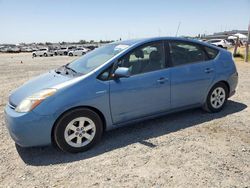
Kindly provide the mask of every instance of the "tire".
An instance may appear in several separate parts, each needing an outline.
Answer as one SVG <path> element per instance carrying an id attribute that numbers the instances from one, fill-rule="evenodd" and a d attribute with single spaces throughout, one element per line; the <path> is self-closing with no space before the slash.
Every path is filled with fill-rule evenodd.
<path id="1" fill-rule="evenodd" d="M 34 53 L 31 55 L 34 57 L 38 56 Z"/>
<path id="2" fill-rule="evenodd" d="M 56 51 L 54 54 L 56 57 L 58 55 Z"/>
<path id="3" fill-rule="evenodd" d="M 44 53 L 44 56 L 47 57 L 49 55 L 46 53 Z"/>
<path id="4" fill-rule="evenodd" d="M 64 52 L 64 55 L 68 55 L 68 52 Z"/>
<path id="5" fill-rule="evenodd" d="M 73 56 L 73 53 L 69 53 L 69 56 Z"/>
<path id="6" fill-rule="evenodd" d="M 228 88 L 224 83 L 220 82 L 216 84 L 211 88 L 211 89 L 208 94 L 205 105 L 204 104 L 204 109 L 209 112 L 213 113 L 221 111 L 224 107 L 227 102 L 229 92 Z"/>
<path id="7" fill-rule="evenodd" d="M 83 108 L 78 108 L 80 109 L 75 109 L 66 113 L 59 119 L 55 125 L 54 129 L 53 134 L 54 141 L 58 148 L 65 152 L 76 153 L 85 151 L 89 149 L 99 142 L 102 136 L 103 130 L 103 123 L 101 119 L 98 114 L 93 111 L 89 109 Z"/>
<path id="8" fill-rule="evenodd" d="M 82 51 L 82 55 L 85 55 L 87 53 L 83 52 Z"/>

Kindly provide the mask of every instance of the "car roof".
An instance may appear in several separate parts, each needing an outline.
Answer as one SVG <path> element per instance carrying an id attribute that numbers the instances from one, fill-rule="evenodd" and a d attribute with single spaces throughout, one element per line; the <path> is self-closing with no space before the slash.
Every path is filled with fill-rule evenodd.
<path id="1" fill-rule="evenodd" d="M 129 46 L 136 45 L 140 45 L 145 43 L 157 41 L 164 40 L 177 40 L 185 42 L 190 42 L 198 44 L 205 46 L 206 46 L 220 50 L 222 50 L 221 49 L 215 46 L 210 44 L 203 41 L 199 41 L 198 39 L 192 39 L 181 37 L 154 37 L 150 38 L 146 38 L 136 39 L 126 40 L 122 41 L 114 42 L 114 44 L 129 45 Z M 218 39 L 221 40 L 223 39 Z"/>
<path id="2" fill-rule="evenodd" d="M 171 40 L 169 39 L 173 40 L 175 39 L 177 40 L 184 39 L 186 38 L 176 37 L 153 37 L 151 38 L 145 38 L 133 39 L 121 41 L 115 42 L 117 43 L 127 45 L 132 45 L 142 43 L 152 42 L 160 40 Z"/>

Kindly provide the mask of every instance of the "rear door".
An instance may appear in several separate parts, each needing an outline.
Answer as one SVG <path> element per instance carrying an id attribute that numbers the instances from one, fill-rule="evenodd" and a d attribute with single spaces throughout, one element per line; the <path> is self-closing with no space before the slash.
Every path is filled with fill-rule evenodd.
<path id="1" fill-rule="evenodd" d="M 164 42 L 154 42 L 140 47 L 134 50 L 119 60 L 118 65 L 120 67 L 128 67 L 130 70 L 131 76 L 127 78 L 122 78 L 110 80 L 110 105 L 113 121 L 115 123 L 119 123 L 154 114 L 160 112 L 168 110 L 170 107 L 170 83 L 169 79 L 170 75 L 169 69 L 165 67 L 165 57 Z"/>
<path id="2" fill-rule="evenodd" d="M 182 41 L 169 41 L 169 47 L 171 67 L 171 108 L 177 108 L 192 105 L 201 104 L 203 101 L 208 89 L 212 82 L 215 75 L 214 66 L 214 61 L 208 59 L 208 56 L 202 45 L 190 42 Z"/>

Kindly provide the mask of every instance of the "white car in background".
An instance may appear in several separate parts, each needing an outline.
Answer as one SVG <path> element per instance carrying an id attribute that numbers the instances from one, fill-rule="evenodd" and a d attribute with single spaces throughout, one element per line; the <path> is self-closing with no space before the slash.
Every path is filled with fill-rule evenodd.
<path id="1" fill-rule="evenodd" d="M 211 40 L 207 40 L 206 42 L 219 47 L 227 49 L 227 48 L 231 47 L 231 44 L 227 41 L 224 39 L 209 39 Z"/>
<path id="2" fill-rule="evenodd" d="M 54 51 L 54 55 L 69 55 L 67 54 L 71 51 L 73 51 L 77 48 L 74 46 L 70 46 L 68 47 L 62 47 L 59 49 Z"/>
<path id="3" fill-rule="evenodd" d="M 68 51 L 66 47 L 61 47 L 61 48 L 54 51 L 54 55 L 67 55 Z"/>
<path id="4" fill-rule="evenodd" d="M 21 52 L 33 52 L 32 48 L 28 47 L 21 47 L 20 51 L 21 49 Z"/>
<path id="5" fill-rule="evenodd" d="M 54 52 L 51 51 L 47 49 L 39 49 L 38 51 L 34 51 L 32 54 L 33 57 L 41 56 L 45 56 L 45 57 L 49 56 L 53 56 Z"/>
<path id="6" fill-rule="evenodd" d="M 87 48 L 81 47 L 83 48 L 77 48 L 74 50 L 68 52 L 68 55 L 71 56 L 80 56 L 84 55 L 89 51 L 91 51 Z"/>

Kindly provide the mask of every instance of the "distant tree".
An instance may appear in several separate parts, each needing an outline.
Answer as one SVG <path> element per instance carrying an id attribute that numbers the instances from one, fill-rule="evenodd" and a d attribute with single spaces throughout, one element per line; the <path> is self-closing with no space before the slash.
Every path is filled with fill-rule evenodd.
<path id="1" fill-rule="evenodd" d="M 94 40 L 90 40 L 89 43 L 94 43 Z"/>
<path id="2" fill-rule="evenodd" d="M 46 45 L 52 45 L 52 43 L 50 42 L 45 42 Z"/>
<path id="3" fill-rule="evenodd" d="M 82 44 L 86 44 L 88 42 L 85 40 L 80 40 L 79 43 Z"/>

